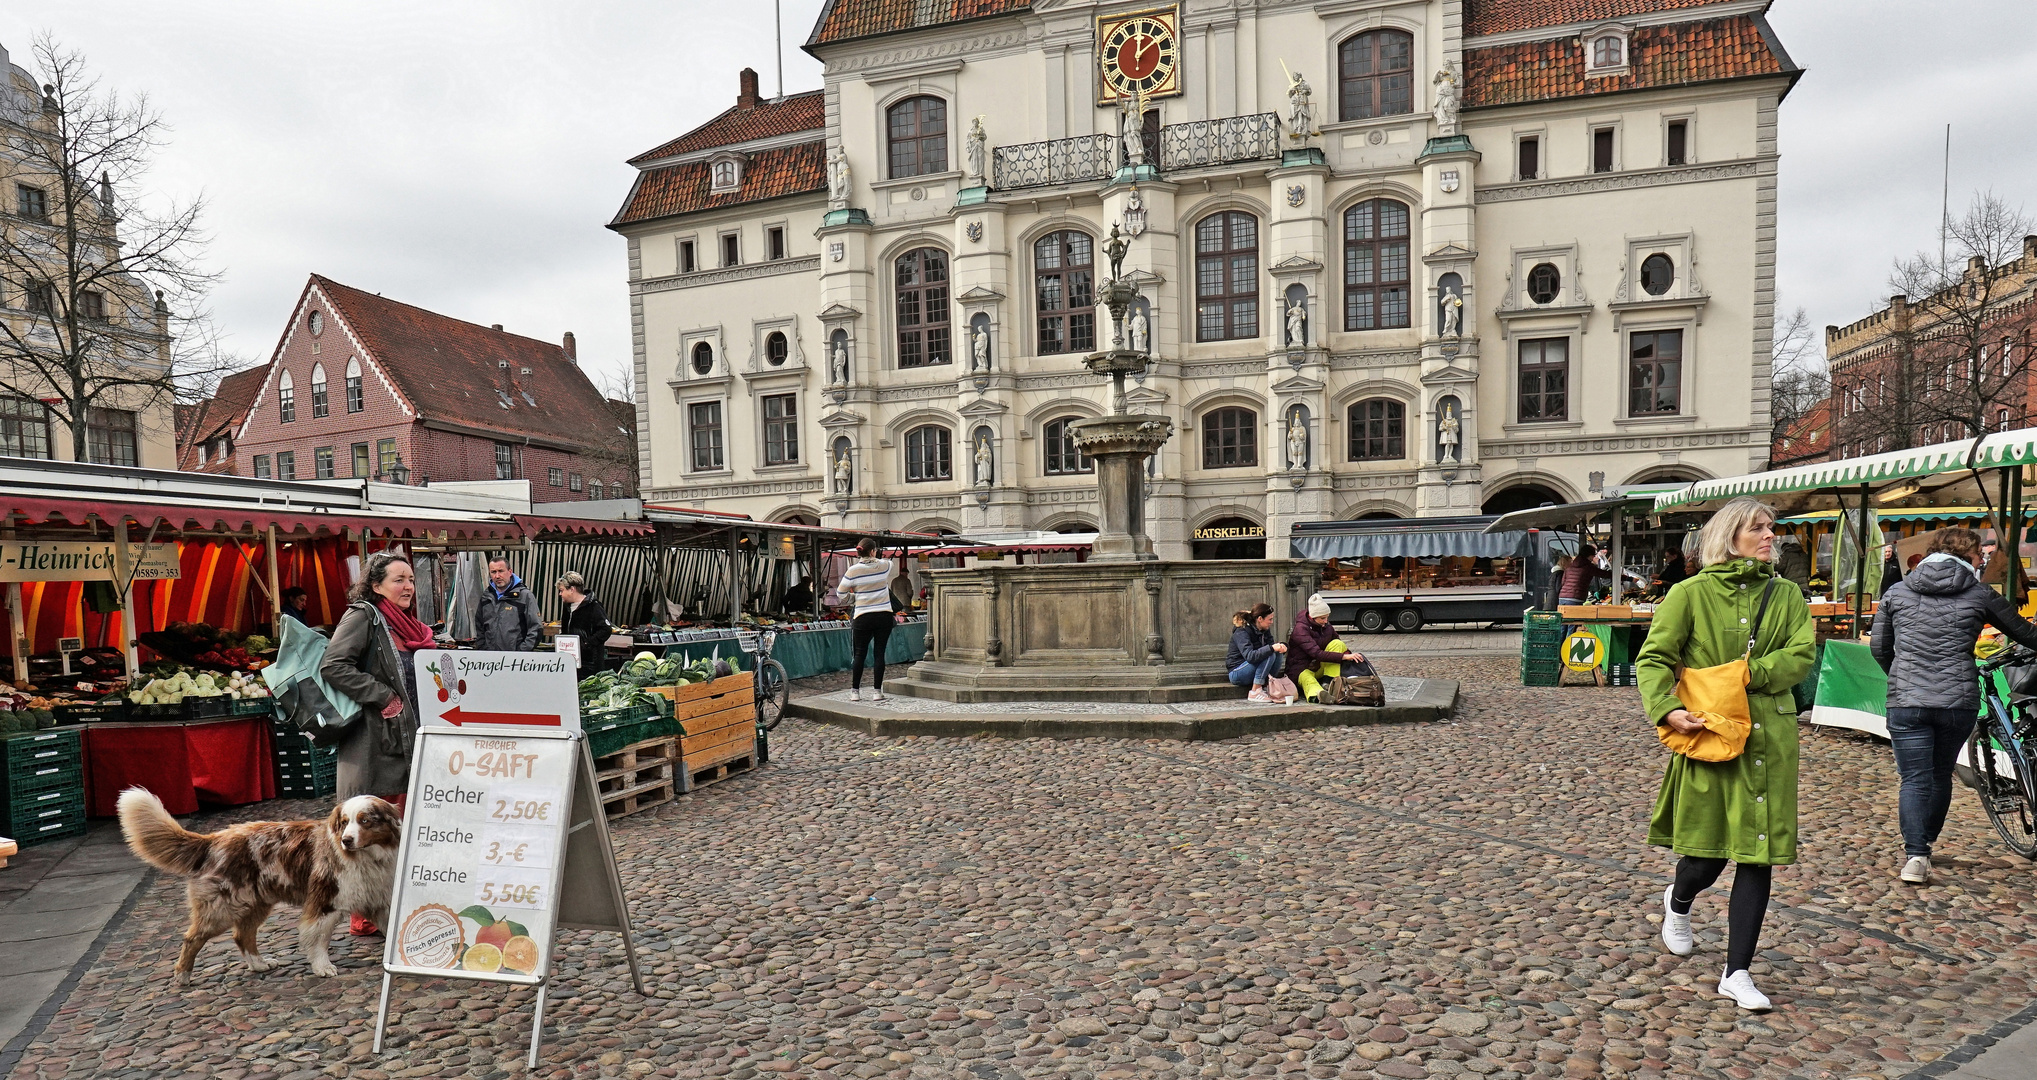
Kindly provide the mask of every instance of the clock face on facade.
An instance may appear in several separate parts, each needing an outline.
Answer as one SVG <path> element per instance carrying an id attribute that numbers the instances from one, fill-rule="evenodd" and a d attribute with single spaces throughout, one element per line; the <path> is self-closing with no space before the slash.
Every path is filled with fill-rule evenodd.
<path id="1" fill-rule="evenodd" d="M 1181 94 L 1179 64 L 1180 54 L 1178 6 L 1098 18 L 1098 53 L 1100 68 L 1099 102 L 1105 104 L 1141 95 L 1149 99 Z"/>

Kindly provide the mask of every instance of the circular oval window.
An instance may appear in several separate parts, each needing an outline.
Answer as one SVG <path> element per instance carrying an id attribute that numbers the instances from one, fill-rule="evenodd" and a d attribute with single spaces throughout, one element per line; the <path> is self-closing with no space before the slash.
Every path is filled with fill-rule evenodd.
<path id="1" fill-rule="evenodd" d="M 788 357 L 788 344 L 786 336 L 779 332 L 773 332 L 767 337 L 766 346 L 766 354 L 767 362 L 773 366 L 779 366 L 784 364 Z"/>
<path id="2" fill-rule="evenodd" d="M 714 361 L 713 347 L 707 342 L 700 342 L 695 345 L 692 351 L 692 368 L 697 374 L 704 375 L 711 373 Z"/>
<path id="3" fill-rule="evenodd" d="M 1650 295 L 1659 296 L 1667 292 L 1673 284 L 1675 276 L 1673 261 L 1664 253 L 1655 253 L 1646 258 L 1642 264 L 1640 279 L 1643 290 Z"/>
<path id="4" fill-rule="evenodd" d="M 1552 263 L 1539 263 L 1529 271 L 1527 282 L 1528 296 L 1537 304 L 1548 304 L 1556 299 L 1561 290 L 1561 273 Z"/>
<path id="5" fill-rule="evenodd" d="M 322 334 L 324 323 L 322 313 L 314 310 L 307 316 L 307 325 L 310 333 L 315 337 Z"/>

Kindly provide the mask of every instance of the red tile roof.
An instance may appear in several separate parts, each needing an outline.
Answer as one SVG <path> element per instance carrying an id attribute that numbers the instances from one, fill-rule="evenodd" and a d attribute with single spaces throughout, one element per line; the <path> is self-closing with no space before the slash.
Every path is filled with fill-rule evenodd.
<path id="1" fill-rule="evenodd" d="M 1705 6 L 1721 0 L 1463 0 L 1463 35 L 1470 37 L 1541 27 L 1610 20 L 1642 14 Z"/>
<path id="2" fill-rule="evenodd" d="M 742 172 L 742 185 L 731 192 L 710 193 L 709 163 L 703 161 L 653 168 L 643 172 L 610 227 L 670 216 L 825 190 L 825 142 L 818 141 L 750 154 Z"/>
<path id="3" fill-rule="evenodd" d="M 225 457 L 209 456 L 203 467 L 197 463 L 197 445 L 223 435 L 232 435 L 246 417 L 267 378 L 269 367 L 265 364 L 224 376 L 215 388 L 214 396 L 193 406 L 178 406 L 178 429 L 177 434 L 178 470 L 189 472 L 232 473 L 232 450 Z"/>
<path id="4" fill-rule="evenodd" d="M 830 0 L 816 24 L 807 46 L 819 45 L 896 32 L 939 26 L 973 19 L 1014 13 L 1032 9 L 1031 0 Z"/>
<path id="5" fill-rule="evenodd" d="M 1781 437 L 1772 444 L 1770 462 L 1771 468 L 1783 468 L 1812 461 L 1823 460 L 1831 456 L 1830 433 L 1830 398 L 1815 404 L 1802 416 L 1788 426 Z"/>
<path id="6" fill-rule="evenodd" d="M 621 434 L 601 393 L 559 344 L 533 339 L 445 316 L 312 275 L 311 282 L 324 294 L 351 334 L 423 420 L 451 423 L 512 437 L 532 436 L 594 452 L 635 454 L 634 440 Z"/>
<path id="7" fill-rule="evenodd" d="M 1793 74 L 1798 70 L 1774 47 L 1757 18 L 1739 16 L 1638 29 L 1631 39 L 1630 68 L 1626 74 L 1586 79 L 1584 47 L 1575 37 L 1465 50 L 1466 107 L 1492 106 L 1597 95 L 1629 90 L 1662 88 L 1751 76 Z"/>
<path id="8" fill-rule="evenodd" d="M 825 126 L 824 92 L 819 90 L 787 96 L 779 100 L 736 105 L 685 135 L 631 159 L 629 163 L 635 165 L 683 154 L 811 130 L 822 130 Z"/>

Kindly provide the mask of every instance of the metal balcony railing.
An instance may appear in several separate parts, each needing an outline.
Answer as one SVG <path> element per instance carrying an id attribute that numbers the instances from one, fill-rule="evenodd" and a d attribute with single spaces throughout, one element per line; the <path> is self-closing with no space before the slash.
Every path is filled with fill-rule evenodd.
<path id="1" fill-rule="evenodd" d="M 1277 113 L 1258 114 L 1170 125 L 1142 133 L 1149 163 L 1164 171 L 1278 158 L 1281 150 L 1281 122 Z M 1106 133 L 993 148 L 992 186 L 1001 191 L 1108 179 L 1127 163 L 1119 139 Z"/>
<path id="2" fill-rule="evenodd" d="M 1281 152 L 1279 115 L 1274 112 L 1168 125 L 1161 128 L 1159 169 L 1163 172 L 1205 166 L 1277 158 Z"/>
<path id="3" fill-rule="evenodd" d="M 1048 186 L 1107 179 L 1115 173 L 1120 155 L 1115 137 L 1099 134 L 993 148 L 993 187 L 1002 190 Z"/>

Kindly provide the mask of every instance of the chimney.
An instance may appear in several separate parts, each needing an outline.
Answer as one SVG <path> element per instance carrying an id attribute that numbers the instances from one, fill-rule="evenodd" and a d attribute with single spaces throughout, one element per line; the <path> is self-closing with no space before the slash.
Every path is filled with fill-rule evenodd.
<path id="1" fill-rule="evenodd" d="M 2022 252 L 2025 263 L 2033 267 L 2037 267 L 2037 235 L 2026 235 L 2022 242 Z"/>
<path id="2" fill-rule="evenodd" d="M 504 330 L 504 325 L 499 323 L 495 324 L 491 324 L 491 329 L 495 331 L 500 332 Z"/>
<path id="3" fill-rule="evenodd" d="M 577 348 L 575 334 L 568 330 L 563 336 L 561 348 L 566 357 L 577 364 Z"/>
<path id="4" fill-rule="evenodd" d="M 753 107 L 759 103 L 758 76 L 754 69 L 744 67 L 739 76 L 739 94 L 736 105 L 742 108 Z"/>

